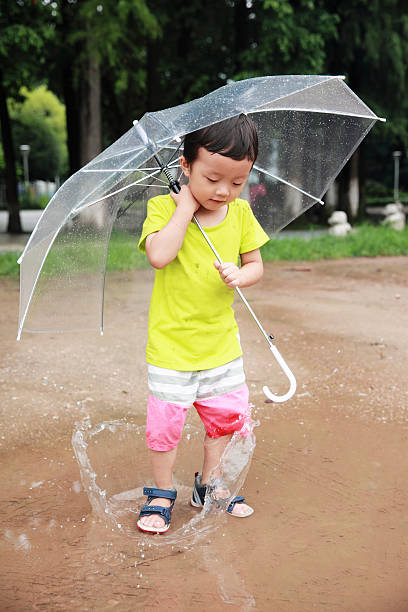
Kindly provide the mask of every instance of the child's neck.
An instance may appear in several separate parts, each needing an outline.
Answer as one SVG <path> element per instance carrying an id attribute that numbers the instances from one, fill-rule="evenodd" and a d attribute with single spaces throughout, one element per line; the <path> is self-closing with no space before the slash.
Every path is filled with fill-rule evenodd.
<path id="1" fill-rule="evenodd" d="M 225 218 L 227 214 L 228 210 L 228 204 L 226 204 L 214 211 L 209 210 L 201 206 L 196 212 L 195 215 L 200 224 L 204 226 L 209 227 L 215 226 L 221 223 Z"/>

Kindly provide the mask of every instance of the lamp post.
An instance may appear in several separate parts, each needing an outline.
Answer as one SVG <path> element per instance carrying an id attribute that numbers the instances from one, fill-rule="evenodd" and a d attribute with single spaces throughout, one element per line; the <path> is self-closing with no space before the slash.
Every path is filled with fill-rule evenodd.
<path id="1" fill-rule="evenodd" d="M 394 162 L 394 201 L 396 204 L 399 200 L 399 168 L 400 158 L 402 154 L 401 151 L 393 151 L 392 156 L 393 154 Z"/>
<path id="2" fill-rule="evenodd" d="M 25 188 L 25 193 L 26 197 L 28 197 L 29 189 L 29 168 L 28 159 L 30 150 L 30 146 L 25 144 L 19 146 L 22 155 L 23 161 L 24 180 Z"/>

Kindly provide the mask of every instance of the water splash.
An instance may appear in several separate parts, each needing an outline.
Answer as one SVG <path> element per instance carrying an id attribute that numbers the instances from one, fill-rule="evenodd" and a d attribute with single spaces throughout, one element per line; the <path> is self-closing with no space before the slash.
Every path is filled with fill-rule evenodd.
<path id="1" fill-rule="evenodd" d="M 260 424 L 258 421 L 248 423 L 239 431 L 234 433 L 230 442 L 221 457 L 220 462 L 212 471 L 210 477 L 207 490 L 204 508 L 204 513 L 211 513 L 215 512 L 226 511 L 231 501 L 237 494 L 241 488 L 245 480 L 256 445 L 256 441 L 253 429 Z"/>
<path id="2" fill-rule="evenodd" d="M 228 498 L 220 500 L 212 495 L 207 495 L 205 506 L 199 514 L 189 504 L 193 482 L 191 468 L 192 458 L 197 459 L 198 449 L 202 449 L 202 431 L 193 425 L 186 425 L 178 449 L 178 459 L 173 482 L 178 492 L 176 511 L 173 515 L 171 531 L 159 537 L 151 537 L 137 530 L 136 523 L 138 514 L 146 499 L 142 487 L 152 485 L 150 465 L 144 441 L 145 428 L 125 421 L 108 421 L 92 426 L 88 417 L 83 422 L 76 423 L 72 438 L 72 445 L 79 465 L 82 483 L 95 515 L 114 531 L 119 531 L 128 538 L 144 546 L 147 540 L 149 549 L 164 546 L 182 546 L 187 548 L 200 538 L 205 537 L 219 528 L 223 521 L 226 508 L 244 482 L 255 446 L 255 437 L 251 428 L 242 435 L 235 433 L 225 450 L 218 466 L 228 490 Z"/>

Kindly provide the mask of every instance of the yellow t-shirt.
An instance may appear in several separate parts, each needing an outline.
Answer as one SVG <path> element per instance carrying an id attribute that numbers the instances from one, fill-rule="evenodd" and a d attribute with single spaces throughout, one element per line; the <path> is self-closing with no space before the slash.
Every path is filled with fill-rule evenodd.
<path id="1" fill-rule="evenodd" d="M 195 223 L 191 222 L 187 230 L 182 246 L 175 259 L 162 269 L 156 270 L 155 281 L 150 304 L 146 357 L 149 364 L 171 369 L 186 371 L 194 371 L 214 368 L 229 362 L 242 354 L 239 338 L 239 332 L 232 307 L 235 291 L 227 287 L 214 266 L 215 257 Z M 269 238 L 255 218 L 247 201 L 238 198 L 229 204 L 227 215 L 218 226 L 204 228 L 223 261 L 238 263 L 240 254 L 254 250 L 266 243 Z M 159 230 L 167 224 L 177 206 L 169 194 L 152 198 L 148 203 L 147 217 L 144 223 L 138 249 L 145 253 L 145 240 L 148 235 Z"/>

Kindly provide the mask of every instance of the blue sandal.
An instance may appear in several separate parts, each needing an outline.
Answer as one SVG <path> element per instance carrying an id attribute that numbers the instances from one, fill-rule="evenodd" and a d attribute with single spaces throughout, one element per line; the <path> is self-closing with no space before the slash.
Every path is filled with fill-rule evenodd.
<path id="1" fill-rule="evenodd" d="M 166 490 L 148 487 L 144 487 L 143 494 L 148 496 L 147 504 L 143 506 L 138 517 L 137 526 L 143 532 L 157 534 L 165 533 L 170 528 L 171 514 L 177 495 L 177 491 L 174 489 Z M 160 516 L 165 520 L 166 524 L 162 527 L 153 527 L 147 526 L 139 521 L 143 517 L 152 515 L 154 514 Z M 148 505 L 154 498 L 163 498 L 172 500 L 170 507 L 166 507 L 155 505 Z"/>
<path id="2" fill-rule="evenodd" d="M 206 485 L 201 483 L 201 474 L 196 473 L 192 497 L 190 504 L 194 507 L 198 508 L 198 507 L 202 508 L 204 505 L 207 488 L 214 490 L 215 487 L 209 487 Z M 230 515 L 239 518 L 244 518 L 250 516 L 255 511 L 248 505 L 248 510 L 243 514 L 233 514 L 233 510 L 236 504 L 243 503 L 245 500 L 245 498 L 241 496 L 235 496 L 232 500 L 228 506 L 227 511 Z"/>

